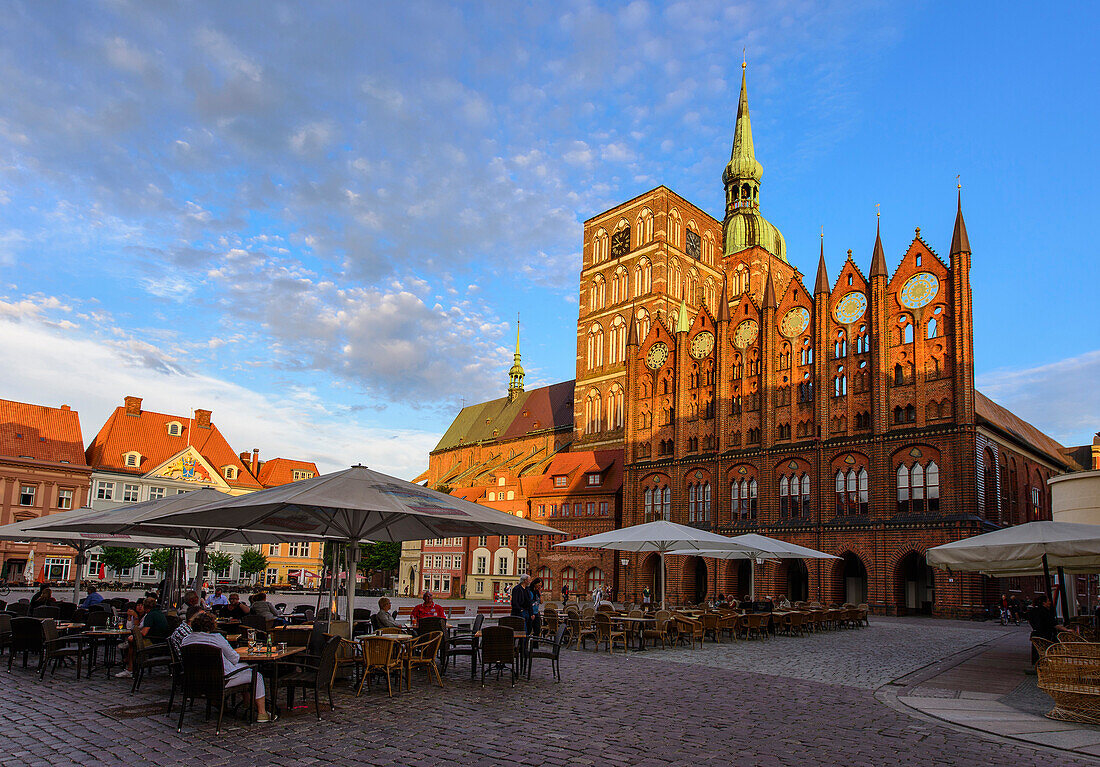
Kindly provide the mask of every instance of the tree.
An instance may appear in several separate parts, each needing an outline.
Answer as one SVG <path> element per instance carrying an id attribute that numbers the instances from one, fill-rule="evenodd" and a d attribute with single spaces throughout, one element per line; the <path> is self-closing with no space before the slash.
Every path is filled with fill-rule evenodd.
<path id="1" fill-rule="evenodd" d="M 208 572 L 218 573 L 229 570 L 233 563 L 233 558 L 230 554 L 219 551 L 215 551 L 210 553 L 207 559 L 206 568 Z"/>
<path id="2" fill-rule="evenodd" d="M 383 572 L 395 570 L 399 564 L 401 552 L 401 544 L 396 542 L 374 542 L 360 545 L 361 556 L 358 565 L 359 571 L 368 577 L 374 572 L 379 571 Z"/>
<path id="3" fill-rule="evenodd" d="M 162 548 L 153 551 L 150 555 L 150 562 L 155 569 L 160 572 L 165 573 L 171 568 L 174 557 L 174 553 L 172 549 L 168 548 Z"/>
<path id="4" fill-rule="evenodd" d="M 268 564 L 268 559 L 259 549 L 253 548 L 248 548 L 242 552 L 239 563 L 239 568 L 241 573 L 247 575 L 253 575 L 265 571 Z"/>
<path id="5" fill-rule="evenodd" d="M 141 558 L 141 554 L 139 550 L 134 548 L 120 547 L 103 547 L 100 559 L 101 563 L 107 568 L 117 573 L 124 570 L 131 569 L 137 566 Z"/>

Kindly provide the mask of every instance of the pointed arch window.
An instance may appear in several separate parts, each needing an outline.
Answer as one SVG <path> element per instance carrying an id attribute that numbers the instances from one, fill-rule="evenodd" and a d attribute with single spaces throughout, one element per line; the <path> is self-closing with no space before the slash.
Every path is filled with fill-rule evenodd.
<path id="1" fill-rule="evenodd" d="M 600 229 L 596 234 L 593 241 L 593 262 L 599 263 L 608 259 L 608 253 L 609 237 L 606 231 Z"/>
<path id="2" fill-rule="evenodd" d="M 671 506 L 672 498 L 671 489 L 667 486 L 665 486 L 662 491 L 662 505 L 661 518 L 665 520 L 671 520 Z"/>
<path id="3" fill-rule="evenodd" d="M 940 506 L 940 481 L 938 464 L 934 461 L 929 461 L 926 466 L 915 462 L 911 467 L 901 463 L 897 470 L 897 501 L 899 514 L 938 513 Z"/>
<path id="4" fill-rule="evenodd" d="M 587 361 L 589 369 L 597 368 L 603 364 L 603 329 L 598 323 L 591 326 L 587 338 Z"/>
<path id="5" fill-rule="evenodd" d="M 629 278 L 628 273 L 625 267 L 620 266 L 615 272 L 612 279 L 611 294 L 611 303 L 616 304 L 627 299 L 629 296 L 628 290 L 629 286 Z"/>
<path id="6" fill-rule="evenodd" d="M 602 398 L 598 390 L 593 390 L 588 393 L 585 402 L 585 433 L 590 434 L 599 433 L 602 429 L 601 419 L 602 413 Z"/>
<path id="7" fill-rule="evenodd" d="M 653 214 L 647 207 L 638 216 L 636 228 L 637 246 L 642 246 L 652 241 L 653 237 Z"/>
<path id="8" fill-rule="evenodd" d="M 684 297 L 688 304 L 693 304 L 698 300 L 699 280 L 695 270 L 691 269 L 688 274 L 687 280 L 686 293 Z"/>
<path id="9" fill-rule="evenodd" d="M 847 354 L 847 343 L 845 331 L 839 330 L 834 344 L 834 359 L 843 359 Z"/>
<path id="10" fill-rule="evenodd" d="M 622 387 L 618 384 L 614 384 L 610 390 L 608 400 L 608 419 L 607 421 L 609 429 L 621 429 L 623 426 L 624 414 L 624 395 Z"/>
<path id="11" fill-rule="evenodd" d="M 779 487 L 778 487 L 780 507 L 780 518 L 785 519 L 789 516 L 790 508 L 790 500 L 789 496 L 790 486 L 790 480 L 786 475 L 782 475 L 779 479 Z"/>
<path id="12" fill-rule="evenodd" d="M 604 307 L 606 299 L 606 281 L 602 275 L 597 275 L 594 279 L 590 288 L 589 303 L 589 310 L 597 310 Z"/>
<path id="13" fill-rule="evenodd" d="M 668 230 L 669 242 L 676 247 L 682 249 L 683 245 L 683 226 L 680 214 L 674 208 L 669 215 L 669 223 Z"/>
<path id="14" fill-rule="evenodd" d="M 615 364 L 624 361 L 625 357 L 626 323 L 622 316 L 616 316 L 611 323 L 609 334 L 608 363 Z"/>
<path id="15" fill-rule="evenodd" d="M 671 274 L 670 279 L 669 294 L 676 299 L 681 299 L 683 296 L 683 277 L 681 268 L 678 261 L 672 260 L 670 270 Z"/>
<path id="16" fill-rule="evenodd" d="M 647 258 L 642 258 L 638 263 L 635 269 L 635 282 L 634 295 L 638 297 L 646 295 L 652 291 L 652 270 L 651 263 Z"/>

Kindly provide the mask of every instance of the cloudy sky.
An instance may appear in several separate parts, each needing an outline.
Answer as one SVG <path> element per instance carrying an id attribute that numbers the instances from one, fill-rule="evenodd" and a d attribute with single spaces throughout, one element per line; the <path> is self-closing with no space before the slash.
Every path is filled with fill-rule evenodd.
<path id="1" fill-rule="evenodd" d="M 812 275 L 822 226 L 834 277 L 849 247 L 862 265 L 869 262 L 878 203 L 888 261 L 897 264 L 918 226 L 933 249 L 947 253 L 959 173 L 972 246 L 976 368 L 982 389 L 1067 444 L 1082 444 L 1100 425 L 1100 341 L 1095 330 L 1098 252 L 1090 226 L 1100 201 L 1097 191 L 1095 5 L 1035 14 L 1033 4 L 836 2 L 517 3 L 187 3 L 106 1 L 6 3 L 0 26 L 0 332 L 7 358 L 0 397 L 78 408 L 87 441 L 127 393 L 164 413 L 208 407 L 236 449 L 315 459 L 325 471 L 359 461 L 404 476 L 414 476 L 459 405 L 503 394 L 518 311 L 529 387 L 574 377 L 576 299 L 583 219 L 663 183 L 719 216 L 743 49 L 747 51 L 756 151 L 765 168 L 761 206 L 786 235 L 791 262 Z"/>

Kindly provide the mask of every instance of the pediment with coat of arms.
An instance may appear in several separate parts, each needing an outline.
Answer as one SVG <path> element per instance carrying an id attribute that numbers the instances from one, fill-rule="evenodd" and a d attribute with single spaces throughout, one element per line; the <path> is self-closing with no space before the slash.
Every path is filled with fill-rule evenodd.
<path id="1" fill-rule="evenodd" d="M 145 477 L 157 477 L 179 481 L 190 482 L 218 488 L 228 488 L 227 484 L 216 470 L 192 447 L 188 447 L 167 460 L 146 474 Z"/>

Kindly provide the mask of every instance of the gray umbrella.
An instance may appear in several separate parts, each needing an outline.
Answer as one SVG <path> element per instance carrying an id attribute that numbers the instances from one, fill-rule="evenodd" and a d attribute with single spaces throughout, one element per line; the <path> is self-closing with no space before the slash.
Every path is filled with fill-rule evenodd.
<path id="1" fill-rule="evenodd" d="M 71 547 L 76 551 L 73 601 L 77 602 L 79 598 L 80 575 L 86 560 L 87 553 L 93 548 L 100 546 L 123 546 L 133 548 L 147 548 L 189 547 L 194 545 L 177 534 L 170 537 L 137 536 L 124 534 L 109 534 L 48 530 L 42 529 L 46 524 L 56 522 L 56 518 L 42 517 L 0 526 L 0 540 L 41 542 Z M 85 516 L 92 509 L 80 509 L 72 512 L 66 512 L 66 516 Z"/>
<path id="2" fill-rule="evenodd" d="M 359 554 L 358 542 L 371 541 L 399 541 L 454 537 L 467 537 L 487 534 L 550 535 L 565 533 L 536 522 L 485 507 L 359 466 L 236 497 L 225 497 L 203 507 L 157 517 L 157 525 L 196 527 L 229 527 L 236 530 L 340 540 L 348 544 L 348 616 L 353 615 L 356 567 Z"/>

